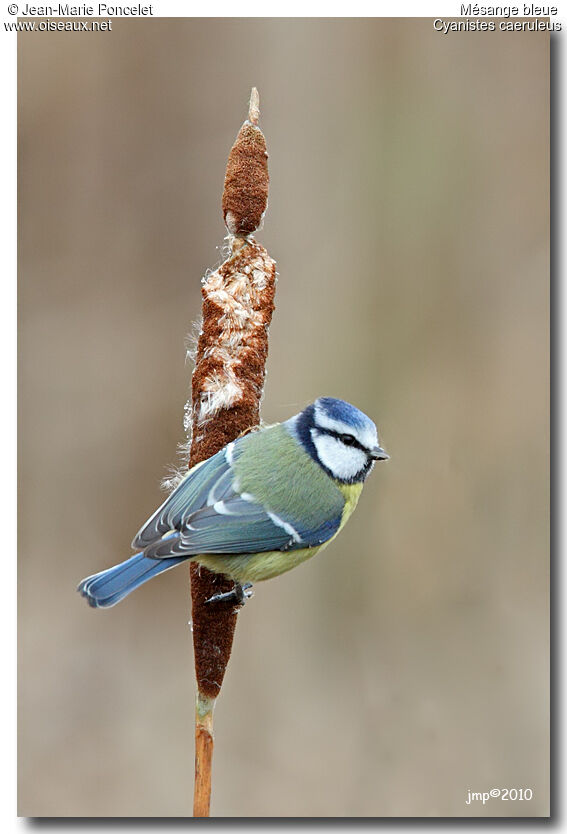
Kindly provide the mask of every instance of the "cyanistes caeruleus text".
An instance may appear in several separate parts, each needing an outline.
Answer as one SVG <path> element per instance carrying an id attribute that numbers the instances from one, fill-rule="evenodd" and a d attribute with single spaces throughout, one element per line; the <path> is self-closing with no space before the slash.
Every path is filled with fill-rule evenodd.
<path id="1" fill-rule="evenodd" d="M 251 584 L 284 573 L 317 553 L 335 537 L 355 509 L 365 480 L 377 460 L 389 458 L 379 444 L 375 424 L 362 412 L 348 403 L 334 398 L 322 397 L 284 423 L 263 427 L 240 437 L 207 460 L 192 468 L 166 500 L 140 529 L 131 546 L 139 552 L 126 561 L 83 580 L 77 588 L 93 607 L 111 607 L 147 580 L 189 559 L 194 560 L 214 572 L 224 574 L 236 582 L 235 600 L 243 601 Z"/>

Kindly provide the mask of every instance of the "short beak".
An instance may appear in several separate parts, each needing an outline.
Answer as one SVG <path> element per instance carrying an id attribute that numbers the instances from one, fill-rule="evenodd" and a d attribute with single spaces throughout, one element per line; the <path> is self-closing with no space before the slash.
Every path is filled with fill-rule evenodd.
<path id="1" fill-rule="evenodd" d="M 375 446 L 370 452 L 370 457 L 374 460 L 388 460 L 390 456 L 389 456 L 384 449 L 379 446 Z"/>

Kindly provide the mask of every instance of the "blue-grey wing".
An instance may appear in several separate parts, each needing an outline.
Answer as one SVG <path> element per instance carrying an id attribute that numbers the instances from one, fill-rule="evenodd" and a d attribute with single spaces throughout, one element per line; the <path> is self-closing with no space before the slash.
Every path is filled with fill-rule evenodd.
<path id="1" fill-rule="evenodd" d="M 340 525 L 342 511 L 338 512 L 336 507 L 321 518 L 318 525 L 307 528 L 294 520 L 293 524 L 281 514 L 277 515 L 251 495 L 238 493 L 228 454 L 223 450 L 193 470 L 140 530 L 133 542 L 133 548 L 143 549 L 146 556 L 156 558 L 209 553 L 235 554 L 304 548 L 321 544 L 336 533 Z"/>
<path id="2" fill-rule="evenodd" d="M 226 457 L 225 449 L 221 451 L 202 463 L 192 468 L 184 479 L 139 530 L 132 543 L 133 549 L 144 549 L 170 532 L 181 528 L 188 515 L 206 505 L 209 499 L 218 500 L 217 496 L 223 488 L 230 486 L 232 479 L 232 473 Z"/>

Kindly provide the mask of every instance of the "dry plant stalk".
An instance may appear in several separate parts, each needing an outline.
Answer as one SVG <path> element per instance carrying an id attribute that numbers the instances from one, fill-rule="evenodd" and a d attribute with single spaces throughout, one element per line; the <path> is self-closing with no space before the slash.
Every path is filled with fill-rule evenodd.
<path id="1" fill-rule="evenodd" d="M 264 137 L 258 126 L 259 110 L 258 93 L 254 87 L 250 100 L 249 117 L 244 123 L 229 154 L 222 202 L 223 214 L 229 234 L 230 255 L 222 265 L 203 279 L 202 329 L 199 336 L 192 380 L 192 438 L 189 466 L 207 459 L 244 432 L 258 425 L 268 346 L 267 330 L 272 317 L 276 275 L 274 262 L 263 247 L 250 236 L 260 225 L 267 206 L 268 184 L 267 151 Z M 193 636 L 197 689 L 196 715 L 194 816 L 209 816 L 213 743 L 213 711 L 230 655 L 239 605 L 228 602 L 206 603 L 212 595 L 231 590 L 234 583 L 226 577 L 192 563 L 191 578 Z"/>

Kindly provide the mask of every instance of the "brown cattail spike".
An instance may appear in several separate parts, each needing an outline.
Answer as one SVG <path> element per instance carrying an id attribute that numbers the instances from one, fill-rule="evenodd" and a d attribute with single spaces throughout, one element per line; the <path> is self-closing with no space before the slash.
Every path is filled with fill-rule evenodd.
<path id="1" fill-rule="evenodd" d="M 257 90 L 253 89 L 250 101 L 249 118 L 243 125 L 229 156 L 223 198 L 223 210 L 227 227 L 231 235 L 231 254 L 222 265 L 203 279 L 203 321 L 198 343 L 192 382 L 191 414 L 192 430 L 190 467 L 209 458 L 240 435 L 258 425 L 268 346 L 268 328 L 273 313 L 276 276 L 275 263 L 264 248 L 249 235 L 259 226 L 267 205 L 268 187 L 267 156 L 264 137 L 257 125 L 259 110 Z M 195 664 L 197 681 L 194 816 L 209 816 L 213 743 L 213 709 L 222 684 L 230 654 L 239 605 L 231 601 L 208 603 L 211 597 L 231 590 L 235 584 L 230 579 L 193 563 L 191 567 L 191 586 Z"/>
<path id="2" fill-rule="evenodd" d="M 223 217 L 229 233 L 233 235 L 247 236 L 259 228 L 267 206 L 269 181 L 266 144 L 263 134 L 257 124 L 259 117 L 259 98 L 256 88 L 253 88 L 249 108 L 249 118 L 243 125 L 230 152 L 227 165 L 222 203 Z"/>
<path id="3" fill-rule="evenodd" d="M 190 459 L 191 466 L 209 458 L 241 434 L 259 423 L 261 398 L 265 375 L 265 365 L 268 349 L 268 328 L 273 313 L 276 276 L 275 263 L 264 248 L 253 239 L 244 241 L 236 239 L 233 254 L 216 270 L 207 276 L 203 285 L 203 326 L 199 337 L 192 382 L 193 438 Z M 191 565 L 195 664 L 199 691 L 211 699 L 219 693 L 230 654 L 237 609 L 233 604 L 207 604 L 206 600 L 215 594 L 230 590 L 233 586 L 232 581 L 196 565 Z"/>

